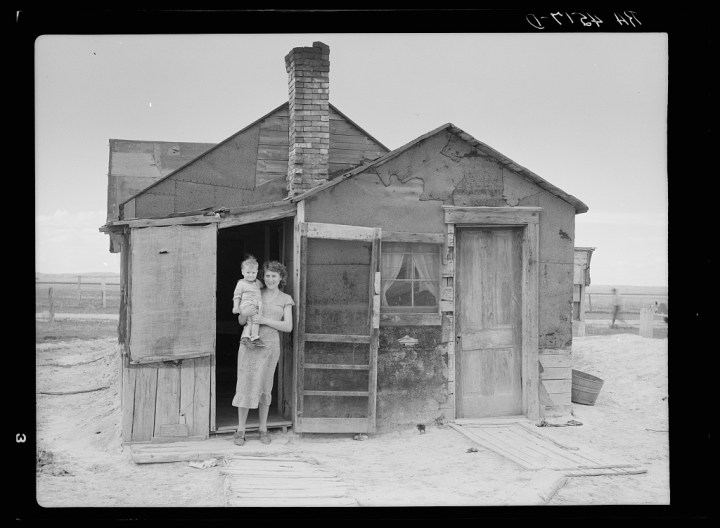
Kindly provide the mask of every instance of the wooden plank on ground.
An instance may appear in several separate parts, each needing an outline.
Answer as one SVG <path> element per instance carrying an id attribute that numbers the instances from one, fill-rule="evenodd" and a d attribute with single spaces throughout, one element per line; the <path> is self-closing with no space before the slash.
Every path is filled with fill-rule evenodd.
<path id="1" fill-rule="evenodd" d="M 225 475 L 224 488 L 226 505 L 242 507 L 314 506 L 357 505 L 356 501 L 349 494 L 349 487 L 335 474 L 317 463 L 298 459 L 277 459 L 241 456 L 230 459 L 226 467 L 221 468 L 221 474 Z"/>
<path id="2" fill-rule="evenodd" d="M 632 474 L 645 471 L 640 466 L 611 457 L 590 448 L 571 447 L 563 445 L 530 428 L 525 422 L 491 425 L 474 425 L 461 426 L 450 424 L 456 430 L 483 446 L 530 469 L 545 468 L 563 472 L 566 476 L 577 476 L 597 474 Z"/>
<path id="3" fill-rule="evenodd" d="M 477 443 L 513 461 L 527 469 L 541 469 L 541 466 L 526 458 L 514 453 L 480 431 L 480 428 L 472 428 L 473 430 L 465 426 L 461 426 L 450 423 L 449 426 Z"/>
<path id="4" fill-rule="evenodd" d="M 181 442 L 173 442 L 165 444 L 151 444 L 133 445 L 130 450 L 132 459 L 136 464 L 181 462 L 190 461 L 206 460 L 212 458 L 219 458 L 231 456 L 236 453 L 239 448 L 233 444 L 229 443 L 223 447 L 216 446 L 208 447 L 196 446 L 192 449 L 188 448 L 183 449 L 176 446 Z M 155 449 L 148 449 L 149 446 Z M 201 443 L 208 441 L 198 441 Z M 166 447 L 168 449 L 160 449 Z"/>

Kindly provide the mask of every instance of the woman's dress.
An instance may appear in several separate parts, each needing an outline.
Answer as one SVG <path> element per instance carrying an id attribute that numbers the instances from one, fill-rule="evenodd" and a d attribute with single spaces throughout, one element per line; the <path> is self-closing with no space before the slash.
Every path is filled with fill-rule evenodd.
<path id="1" fill-rule="evenodd" d="M 232 406 L 247 408 L 257 408 L 259 404 L 270 405 L 272 401 L 272 391 L 274 374 L 280 354 L 280 337 L 278 331 L 266 325 L 260 325 L 259 336 L 267 347 L 247 347 L 241 342 L 238 353 L 236 393 L 232 401 Z M 263 289 L 263 316 L 278 321 L 283 320 L 285 306 L 294 304 L 292 297 L 277 289 L 277 295 L 270 301 L 266 301 L 269 291 Z"/>

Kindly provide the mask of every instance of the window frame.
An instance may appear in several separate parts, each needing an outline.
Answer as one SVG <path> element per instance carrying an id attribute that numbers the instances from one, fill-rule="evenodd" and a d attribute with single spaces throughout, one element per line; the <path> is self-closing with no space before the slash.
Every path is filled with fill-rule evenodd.
<path id="1" fill-rule="evenodd" d="M 385 280 L 382 273 L 382 258 L 384 251 L 382 246 L 386 243 L 429 244 L 437 247 L 438 267 L 433 281 L 437 284 L 438 292 L 435 309 L 431 311 L 421 312 L 394 310 L 389 306 L 380 306 L 380 326 L 440 326 L 442 322 L 442 313 L 443 269 L 444 262 L 443 253 L 446 248 L 445 234 L 438 233 L 382 232 L 381 253 L 380 257 L 381 263 L 381 290 Z M 411 284 L 417 282 L 423 282 L 423 279 L 400 279 Z"/>

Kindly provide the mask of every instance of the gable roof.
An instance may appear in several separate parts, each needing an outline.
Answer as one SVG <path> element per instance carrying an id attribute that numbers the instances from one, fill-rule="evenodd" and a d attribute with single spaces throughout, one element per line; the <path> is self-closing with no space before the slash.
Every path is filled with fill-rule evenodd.
<path id="1" fill-rule="evenodd" d="M 122 204 L 124 204 L 132 200 L 146 192 L 148 190 L 156 186 L 175 175 L 177 173 L 196 162 L 204 156 L 208 155 L 230 141 L 234 138 L 261 122 L 279 110 L 280 110 L 289 103 L 284 103 L 249 124 L 237 132 L 220 142 L 215 144 L 202 154 L 184 164 L 173 171 L 154 182 L 134 195 L 126 199 Z"/>
<path id="2" fill-rule="evenodd" d="M 570 204 L 575 208 L 576 214 L 587 212 L 589 207 L 578 199 L 555 186 L 528 169 L 523 167 L 492 148 L 476 139 L 451 123 L 447 123 L 370 162 L 350 170 L 327 182 L 294 197 L 290 200 L 296 202 L 305 199 L 367 170 L 381 165 L 393 159 L 424 140 L 446 130 L 456 135 L 482 152 L 493 158 L 502 165 L 525 178 L 545 190 Z"/>
<path id="3" fill-rule="evenodd" d="M 200 155 L 195 158 L 190 160 L 169 173 L 160 178 L 122 202 L 123 205 L 141 195 L 150 189 L 160 184 L 199 160 L 203 157 L 209 155 L 214 151 L 220 148 L 237 136 L 259 124 L 279 111 L 289 107 L 289 103 L 285 102 L 222 141 L 213 145 Z M 334 106 L 329 103 L 329 107 L 368 138 L 377 144 L 380 148 L 386 152 L 391 150 L 384 145 Z"/>

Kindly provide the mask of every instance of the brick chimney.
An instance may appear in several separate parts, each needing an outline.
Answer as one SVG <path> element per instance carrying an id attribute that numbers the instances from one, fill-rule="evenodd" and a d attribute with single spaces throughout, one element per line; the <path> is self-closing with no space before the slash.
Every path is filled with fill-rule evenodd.
<path id="1" fill-rule="evenodd" d="M 292 197 L 328 181 L 329 138 L 329 47 L 321 42 L 314 42 L 312 47 L 295 47 L 285 58 L 286 67 L 289 77 L 289 152 L 287 183 L 288 195 Z"/>

